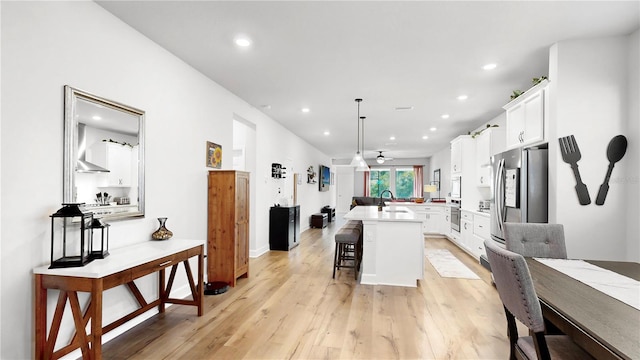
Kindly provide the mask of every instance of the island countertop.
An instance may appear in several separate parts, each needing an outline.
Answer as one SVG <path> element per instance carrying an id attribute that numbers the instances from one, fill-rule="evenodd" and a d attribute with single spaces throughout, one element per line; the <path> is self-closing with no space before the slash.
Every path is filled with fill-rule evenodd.
<path id="1" fill-rule="evenodd" d="M 348 220 L 374 221 L 395 222 L 423 222 L 410 208 L 403 206 L 385 206 L 382 211 L 378 211 L 378 206 L 364 206 L 360 205 L 355 207 L 343 217 Z"/>

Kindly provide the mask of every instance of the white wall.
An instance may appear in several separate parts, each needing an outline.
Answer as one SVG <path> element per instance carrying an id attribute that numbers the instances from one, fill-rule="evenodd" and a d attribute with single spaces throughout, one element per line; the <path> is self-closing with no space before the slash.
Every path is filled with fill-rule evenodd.
<path id="1" fill-rule="evenodd" d="M 629 37 L 628 44 L 628 60 L 627 64 L 628 78 L 628 99 L 629 103 L 627 127 L 626 133 L 629 143 L 629 148 L 626 156 L 627 172 L 624 178 L 628 185 L 627 209 L 626 211 L 627 229 L 626 234 L 628 259 L 636 261 L 640 261 L 640 221 L 637 221 L 640 217 L 640 123 L 640 48 L 640 30 L 638 30 Z"/>
<path id="2" fill-rule="evenodd" d="M 252 254 L 260 254 L 268 249 L 268 225 L 270 164 L 290 158 L 294 171 L 301 172 L 309 165 L 330 164 L 329 158 L 256 109 L 193 69 L 92 2 L 1 2 L 1 118 L 1 188 L 0 279 L 2 298 L 0 313 L 1 359 L 24 359 L 33 357 L 33 283 L 32 268 L 48 264 L 50 240 L 48 216 L 61 206 L 62 198 L 63 86 L 67 84 L 146 111 L 146 218 L 113 222 L 111 228 L 111 247 L 115 248 L 146 240 L 157 227 L 156 217 L 168 216 L 167 226 L 174 232 L 174 241 L 183 238 L 206 239 L 206 186 L 205 145 L 207 140 L 223 145 L 223 169 L 232 168 L 232 125 L 235 114 L 256 125 L 257 168 L 251 179 L 257 188 L 250 198 L 256 205 L 255 228 L 256 237 L 251 250 Z M 133 308 L 134 304 L 127 292 L 115 289 L 107 292 L 104 299 L 104 321 L 109 322 Z M 299 193 L 304 217 L 319 210 L 322 205 L 331 204 L 332 192 L 320 193 L 315 186 Z M 138 284 L 144 294 L 155 293 L 155 279 L 148 278 Z M 61 338 L 68 340 L 72 323 L 67 318 L 61 332 Z M 184 289 L 185 278 L 182 274 L 176 286 Z M 50 315 L 56 299 L 49 297 Z M 15 156 L 21 152 L 30 156 Z"/>
<path id="3" fill-rule="evenodd" d="M 451 149 L 449 145 L 436 153 L 429 158 L 430 163 L 429 165 L 430 171 L 429 180 L 432 180 L 434 170 L 440 169 L 441 177 L 441 186 L 440 197 L 444 198 L 448 197 L 451 191 Z"/>
<path id="4" fill-rule="evenodd" d="M 626 223 L 638 221 L 638 178 L 633 179 L 633 173 L 638 174 L 638 152 L 637 121 L 638 51 L 636 33 L 635 38 L 624 37 L 614 37 L 560 42 L 552 47 L 550 53 L 550 103 L 549 154 L 550 221 L 564 224 L 568 256 L 576 258 L 626 260 L 639 261 L 640 255 L 637 251 L 638 233 Z M 562 161 L 557 138 L 574 134 L 583 158 L 578 163 L 583 182 L 587 185 L 592 201 L 590 205 L 580 206 L 574 189 L 575 181 L 570 166 Z M 606 152 L 610 139 L 619 133 L 627 136 L 630 141 L 626 156 L 616 165 L 612 173 L 608 195 L 603 206 L 594 205 L 599 187 L 605 176 L 608 164 Z M 630 51 L 630 43 L 635 41 L 634 50 Z M 629 198 L 629 194 L 636 194 L 634 199 Z M 635 126 L 635 133 L 628 131 Z M 636 248 L 635 253 L 627 251 Z M 634 90 L 635 98 L 630 97 Z M 635 78 L 628 76 L 635 73 Z"/>

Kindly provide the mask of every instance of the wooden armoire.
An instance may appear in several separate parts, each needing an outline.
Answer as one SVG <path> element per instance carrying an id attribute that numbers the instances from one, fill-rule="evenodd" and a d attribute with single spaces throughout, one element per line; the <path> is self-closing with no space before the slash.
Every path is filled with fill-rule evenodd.
<path id="1" fill-rule="evenodd" d="M 208 219 L 207 242 L 207 282 L 223 282 L 235 287 L 236 281 L 239 277 L 248 277 L 249 271 L 249 221 L 250 181 L 248 172 L 229 170 L 211 170 L 208 175 Z"/>

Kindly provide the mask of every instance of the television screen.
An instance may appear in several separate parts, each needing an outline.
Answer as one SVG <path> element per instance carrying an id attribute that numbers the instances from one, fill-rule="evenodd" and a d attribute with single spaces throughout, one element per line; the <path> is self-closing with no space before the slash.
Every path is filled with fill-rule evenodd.
<path id="1" fill-rule="evenodd" d="M 330 182 L 330 177 L 331 175 L 330 168 L 320 164 L 319 169 L 319 173 L 320 177 L 319 182 L 319 191 L 327 191 L 329 190 Z"/>

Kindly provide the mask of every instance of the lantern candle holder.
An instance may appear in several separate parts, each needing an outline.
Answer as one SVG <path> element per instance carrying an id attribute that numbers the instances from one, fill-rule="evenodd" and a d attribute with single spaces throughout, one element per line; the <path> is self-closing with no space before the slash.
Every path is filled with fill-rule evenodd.
<path id="1" fill-rule="evenodd" d="M 106 223 L 102 220 L 97 218 L 94 218 L 91 223 L 92 237 L 90 244 L 90 248 L 89 252 L 92 259 L 103 259 L 109 255 L 109 229 L 110 225 Z"/>
<path id="2" fill-rule="evenodd" d="M 83 266 L 92 261 L 93 259 L 90 255 L 89 248 L 92 237 L 92 230 L 91 225 L 93 221 L 93 213 L 83 211 L 80 207 L 85 203 L 62 203 L 63 207 L 51 216 L 51 264 L 49 268 L 57 268 L 78 267 Z"/>

